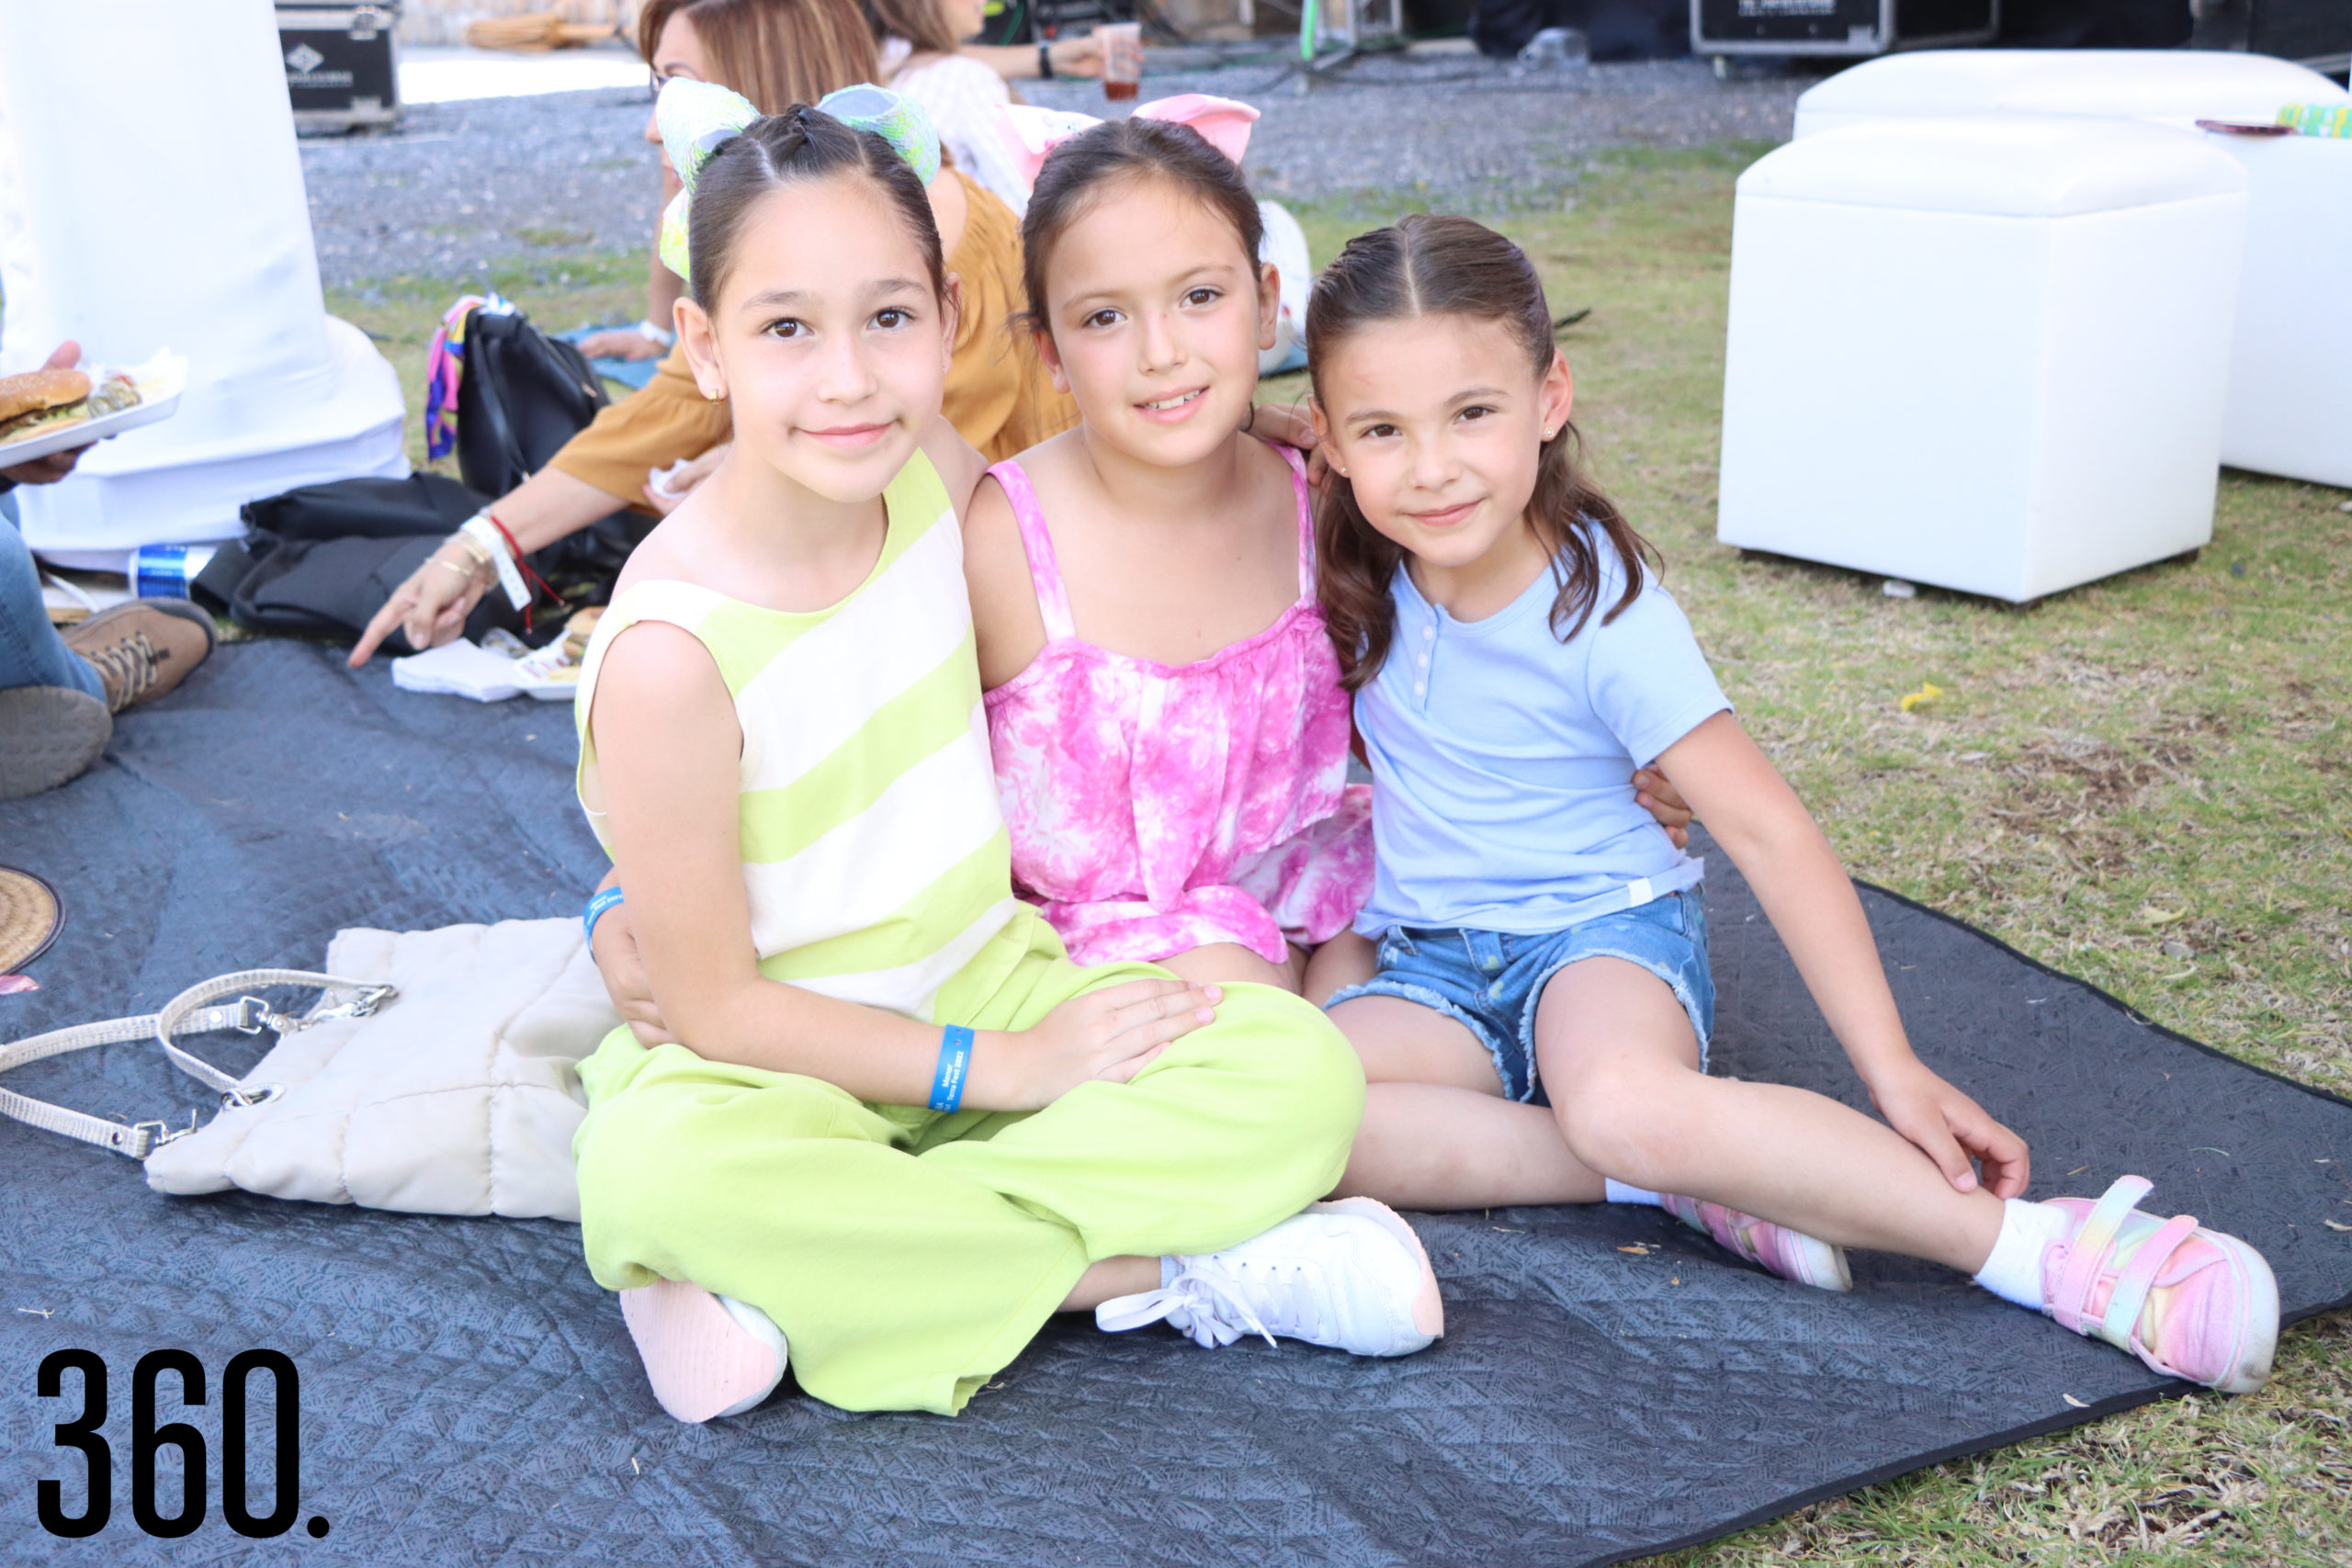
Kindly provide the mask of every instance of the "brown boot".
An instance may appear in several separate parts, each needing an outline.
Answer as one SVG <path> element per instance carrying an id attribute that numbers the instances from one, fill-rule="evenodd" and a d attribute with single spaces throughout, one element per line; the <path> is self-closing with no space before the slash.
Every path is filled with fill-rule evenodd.
<path id="1" fill-rule="evenodd" d="M 172 598 L 140 599 L 107 610 L 62 632 L 68 647 L 96 666 L 103 680 L 108 710 L 118 713 L 133 705 L 167 694 L 210 654 L 216 640 L 210 615 L 188 601 Z"/>

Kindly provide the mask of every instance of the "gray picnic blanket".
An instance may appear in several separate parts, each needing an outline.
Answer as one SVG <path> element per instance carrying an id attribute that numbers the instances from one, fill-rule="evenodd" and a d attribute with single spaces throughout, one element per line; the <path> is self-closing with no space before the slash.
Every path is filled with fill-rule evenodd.
<path id="1" fill-rule="evenodd" d="M 2182 1391 L 2120 1353 L 2065 1333 L 1928 1265 L 1858 1256 L 1852 1295 L 1813 1292 L 1746 1268 L 1656 1211 L 1589 1207 L 1415 1216 L 1448 1296 L 1449 1337 L 1395 1363 L 1248 1341 L 1210 1354 L 1161 1329 L 1112 1338 L 1080 1322 L 1052 1327 L 959 1417 L 843 1415 L 786 1389 L 752 1414 L 695 1428 L 672 1423 L 650 1399 L 614 1302 L 589 1279 L 570 1225 L 406 1216 L 250 1198 L 165 1199 L 119 1157 L 0 1121 L 0 1555 L 9 1562 L 421 1564 L 1063 1563 L 1599 1563 L 1705 1539 L 1843 1490 Z M 68 922 L 29 995 L 0 998 L 0 1039 L 153 1008 L 193 980 L 248 965 L 314 966 L 339 927 L 414 928 L 574 911 L 605 865 L 569 795 L 575 749 L 568 707 L 411 696 L 324 647 L 279 641 L 227 648 L 170 698 L 124 716 L 101 767 L 62 791 L 0 807 L 0 861 L 40 874 L 62 892 Z M 2352 1303 L 2352 1106 L 2231 1061 L 1931 910 L 1868 888 L 1863 896 L 1920 1054 L 2032 1141 L 2039 1195 L 2097 1191 L 2125 1171 L 2154 1179 L 2156 1204 L 2245 1235 L 2271 1259 L 2290 1318 Z M 1706 886 L 1721 1010 L 1714 1070 L 1804 1084 L 1860 1102 L 1861 1092 L 1737 874 L 1717 854 Z M 299 1474 L 284 1535 L 249 1540 L 224 1522 L 222 1410 L 230 1359 L 252 1348 L 281 1351 L 299 1371 Z M 158 1421 L 187 1421 L 207 1444 L 206 1516 L 185 1539 L 151 1538 L 133 1517 L 135 1367 L 146 1353 L 179 1347 L 205 1369 L 207 1402 L 183 1411 L 178 1373 L 162 1375 Z M 185 1121 L 204 1097 L 148 1047 L 120 1044 L 20 1070 L 6 1086 L 105 1114 Z M 107 1369 L 112 1521 L 93 1541 L 61 1540 L 38 1524 L 37 1483 L 57 1478 L 62 1512 L 83 1513 L 85 1458 L 51 1436 L 83 1413 L 79 1373 L 39 1396 L 42 1359 L 78 1347 Z M 246 1378 L 247 1514 L 271 1512 L 273 1383 Z M 161 1515 L 179 1512 L 179 1450 L 157 1458 Z M 263 1044 L 207 1036 L 212 1059 L 241 1072 Z"/>

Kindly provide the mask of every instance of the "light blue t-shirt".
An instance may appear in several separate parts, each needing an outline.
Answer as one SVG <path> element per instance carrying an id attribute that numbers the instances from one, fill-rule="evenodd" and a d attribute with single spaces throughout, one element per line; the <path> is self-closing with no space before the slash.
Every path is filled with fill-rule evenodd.
<path id="1" fill-rule="evenodd" d="M 1623 592 L 1623 571 L 1606 545 L 1597 608 L 1566 643 L 1549 623 L 1559 582 L 1547 569 L 1509 606 L 1484 620 L 1463 622 L 1422 598 L 1401 564 L 1389 589 L 1396 627 L 1383 670 L 1355 695 L 1354 714 L 1374 778 L 1375 883 L 1354 929 L 1374 935 L 1395 926 L 1482 929 L 1523 935 L 1547 933 L 1698 884 L 1704 863 L 1680 851 L 1636 800 L 1629 776 L 1714 713 L 1730 708 L 1676 602 L 1654 581 L 1608 626 L 1601 616 Z"/>

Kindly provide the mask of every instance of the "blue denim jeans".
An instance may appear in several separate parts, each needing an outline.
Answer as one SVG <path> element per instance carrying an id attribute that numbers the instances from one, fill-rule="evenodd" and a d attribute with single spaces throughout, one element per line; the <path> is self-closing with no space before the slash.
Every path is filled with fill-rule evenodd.
<path id="1" fill-rule="evenodd" d="M 1704 1071 L 1713 1017 L 1714 993 L 1707 957 L 1705 920 L 1700 889 L 1695 886 L 1623 911 L 1599 917 L 1555 932 L 1524 935 L 1464 929 L 1392 928 L 1380 939 L 1377 973 L 1371 981 L 1336 992 L 1328 1007 L 1362 996 L 1389 996 L 1423 1005 L 1463 1023 L 1488 1049 L 1506 1094 L 1514 1100 L 1549 1105 L 1536 1069 L 1534 1032 L 1538 1008 L 1547 982 L 1568 965 L 1589 957 L 1613 957 L 1636 964 L 1666 982 L 1684 1009 L 1695 1032 Z"/>
<path id="2" fill-rule="evenodd" d="M 66 686 L 103 699 L 104 685 L 96 669 L 65 645 L 50 623 L 42 601 L 38 571 L 16 525 L 13 498 L 0 493 L 0 512 L 6 513 L 7 526 L 0 526 L 0 690 L 28 686 Z"/>

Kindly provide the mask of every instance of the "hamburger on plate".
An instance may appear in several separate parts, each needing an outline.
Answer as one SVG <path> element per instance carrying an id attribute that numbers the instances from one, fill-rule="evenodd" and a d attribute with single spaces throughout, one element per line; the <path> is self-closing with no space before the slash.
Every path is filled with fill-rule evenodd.
<path id="1" fill-rule="evenodd" d="M 47 434 L 139 405 L 141 396 L 130 376 L 119 372 L 107 375 L 95 389 L 90 377 L 77 368 L 49 368 L 0 378 L 0 446 Z"/>

